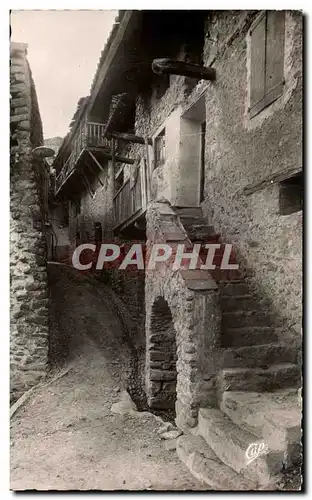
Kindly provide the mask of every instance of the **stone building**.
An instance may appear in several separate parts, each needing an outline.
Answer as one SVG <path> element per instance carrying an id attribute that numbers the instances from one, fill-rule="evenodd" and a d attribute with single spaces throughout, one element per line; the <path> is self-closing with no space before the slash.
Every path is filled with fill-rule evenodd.
<path id="1" fill-rule="evenodd" d="M 11 358 L 11 396 L 14 401 L 26 390 L 39 381 L 46 373 L 48 354 L 48 293 L 46 259 L 46 224 L 48 220 L 48 195 L 49 167 L 44 160 L 34 156 L 31 152 L 37 147 L 43 145 L 42 127 L 35 89 L 27 59 L 27 45 L 18 43 L 11 43 L 10 56 L 10 75 L 11 79 L 10 92 L 10 102 L 11 113 L 10 120 L 10 236 L 11 316 L 11 340 L 10 344 Z"/>
<path id="2" fill-rule="evenodd" d="M 80 100 L 71 128 L 56 157 L 56 199 L 68 235 L 64 249 L 58 249 L 67 260 L 77 245 L 87 243 L 143 241 L 148 250 L 153 243 L 186 243 L 191 250 L 195 243 L 220 245 L 214 260 L 216 268 L 209 271 L 201 269 L 172 271 L 165 263 L 154 271 L 131 275 L 117 270 L 95 273 L 109 282 L 134 315 L 145 320 L 144 339 L 141 322 L 134 335 L 144 357 L 142 376 L 149 405 L 153 408 L 175 409 L 177 423 L 186 433 L 194 428 L 197 437 L 179 441 L 178 454 L 196 474 L 205 467 L 200 448 L 207 445 L 226 477 L 248 478 L 240 489 L 268 483 L 272 474 L 298 458 L 300 451 L 300 404 L 296 395 L 300 384 L 302 306 L 301 283 L 303 174 L 302 169 L 302 13 L 293 11 L 121 11 L 100 58 L 89 96 Z M 255 437 L 267 440 L 270 458 L 246 470 L 244 452 Z M 220 258 L 226 244 L 233 244 L 232 262 L 239 270 L 220 270 Z M 200 262 L 205 261 L 205 254 L 201 249 Z"/>

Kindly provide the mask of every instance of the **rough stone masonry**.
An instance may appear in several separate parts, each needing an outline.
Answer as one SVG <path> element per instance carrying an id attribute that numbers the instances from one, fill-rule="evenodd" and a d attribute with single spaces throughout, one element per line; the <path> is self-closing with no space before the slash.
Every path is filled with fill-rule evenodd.
<path id="1" fill-rule="evenodd" d="M 46 244 L 44 230 L 44 184 L 47 173 L 44 161 L 32 158 L 32 150 L 43 143 L 42 129 L 35 89 L 27 59 L 27 48 L 26 44 L 12 43 L 10 75 L 11 79 L 10 92 L 11 96 L 10 105 L 11 116 L 10 121 L 10 214 L 10 277 L 11 281 L 10 296 L 11 305 L 10 312 L 11 329 L 10 352 L 11 397 L 14 401 L 26 390 L 38 382 L 46 372 L 48 352 L 48 294 L 46 260 Z"/>

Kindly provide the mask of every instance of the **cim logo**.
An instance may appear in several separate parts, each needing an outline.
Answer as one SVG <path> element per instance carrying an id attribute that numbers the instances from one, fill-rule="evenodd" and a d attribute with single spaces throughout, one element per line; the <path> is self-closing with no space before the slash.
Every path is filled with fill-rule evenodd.
<path id="1" fill-rule="evenodd" d="M 268 444 L 267 446 L 264 442 L 260 442 L 258 443 L 251 443 L 246 451 L 245 455 L 247 460 L 247 465 L 260 456 L 268 453 Z"/>

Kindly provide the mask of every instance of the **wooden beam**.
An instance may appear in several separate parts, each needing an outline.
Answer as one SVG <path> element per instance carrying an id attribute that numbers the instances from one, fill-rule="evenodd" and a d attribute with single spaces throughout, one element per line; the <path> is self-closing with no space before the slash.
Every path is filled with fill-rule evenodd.
<path id="1" fill-rule="evenodd" d="M 127 164 L 132 165 L 135 163 L 135 160 L 130 158 L 118 156 L 115 156 L 115 161 L 118 162 Z M 92 149 L 96 151 L 100 151 L 104 157 L 108 158 L 108 159 L 112 160 L 112 154 L 107 152 L 102 149 L 98 147 L 99 148 L 87 148 L 89 149 L 87 150 Z"/>
<path id="2" fill-rule="evenodd" d="M 83 180 L 86 186 L 88 191 L 92 198 L 94 198 L 95 194 L 92 189 L 88 180 L 84 173 L 82 171 Z"/>
<path id="3" fill-rule="evenodd" d="M 147 139 L 145 143 L 146 157 L 146 167 L 148 174 L 148 180 L 147 197 L 147 201 L 148 203 L 151 197 L 151 181 L 152 173 L 150 168 L 149 153 L 148 144 Z"/>
<path id="4" fill-rule="evenodd" d="M 142 137 L 138 136 L 134 134 L 115 132 L 111 132 L 110 134 L 107 134 L 113 138 L 120 140 L 136 143 L 144 145 L 146 141 L 146 139 Z M 149 145 L 153 144 L 152 138 L 148 138 L 147 140 Z"/>
<path id="5" fill-rule="evenodd" d="M 159 59 L 154 59 L 152 63 L 152 70 L 157 74 L 168 74 L 179 75 L 198 79 L 211 80 L 211 81 L 216 79 L 216 72 L 214 68 L 201 66 L 201 65 L 165 58 Z"/>
<path id="6" fill-rule="evenodd" d="M 95 162 L 102 172 L 105 172 L 104 168 L 101 165 L 91 151 L 89 149 L 87 150 L 93 161 Z"/>
<path id="7" fill-rule="evenodd" d="M 256 192 L 266 188 L 274 183 L 280 182 L 301 172 L 303 167 L 297 165 L 294 167 L 288 168 L 272 174 L 253 184 L 249 184 L 240 190 L 239 194 L 250 195 Z"/>
<path id="8" fill-rule="evenodd" d="M 100 183 L 103 187 L 104 185 L 104 184 L 97 174 L 97 172 L 95 172 L 93 168 L 86 162 L 86 164 L 90 171 L 95 175 L 97 179 Z"/>

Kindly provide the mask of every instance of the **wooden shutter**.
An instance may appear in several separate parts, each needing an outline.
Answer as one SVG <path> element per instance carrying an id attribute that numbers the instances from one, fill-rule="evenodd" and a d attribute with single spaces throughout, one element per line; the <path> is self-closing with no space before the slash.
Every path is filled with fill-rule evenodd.
<path id="1" fill-rule="evenodd" d="M 265 93 L 265 46 L 266 24 L 266 16 L 264 12 L 255 23 L 250 33 L 251 39 L 251 53 L 250 98 L 250 112 L 252 117 L 259 112 L 259 103 L 263 100 Z"/>
<path id="2" fill-rule="evenodd" d="M 279 97 L 283 93 L 284 75 L 284 50 L 285 28 L 285 11 L 265 11 L 257 20 L 251 30 L 251 75 L 250 98 L 250 116 L 253 117 Z"/>
<path id="3" fill-rule="evenodd" d="M 285 26 L 285 11 L 268 11 L 267 14 L 266 49 L 266 66 L 265 89 L 265 104 L 266 106 L 272 102 L 283 93 L 284 62 L 284 48 Z"/>

